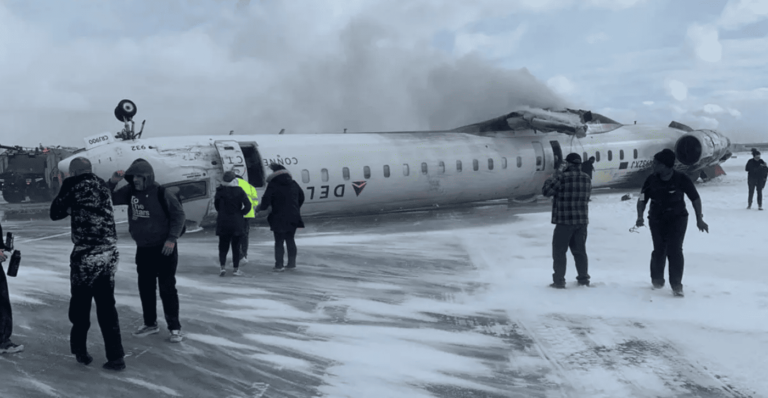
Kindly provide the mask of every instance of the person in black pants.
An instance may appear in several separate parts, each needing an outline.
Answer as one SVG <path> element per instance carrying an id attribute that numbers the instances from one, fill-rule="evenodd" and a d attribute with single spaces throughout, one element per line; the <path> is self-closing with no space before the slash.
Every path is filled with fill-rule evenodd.
<path id="1" fill-rule="evenodd" d="M 0 354 L 7 353 L 14 353 L 23 351 L 24 346 L 15 344 L 11 341 L 12 330 L 13 326 L 12 319 L 12 310 L 9 295 L 9 291 L 7 283 L 7 279 L 3 267 L 0 265 Z M 4 251 L 6 248 L 2 239 L 4 237 L 1 224 L 0 227 L 0 264 L 6 260 L 9 256 Z"/>
<path id="2" fill-rule="evenodd" d="M 225 265 L 230 244 L 232 248 L 234 276 L 240 276 L 244 274 L 238 269 L 241 258 L 241 238 L 245 235 L 246 223 L 244 216 L 251 212 L 252 204 L 245 192 L 239 185 L 233 171 L 226 171 L 223 176 L 223 180 L 226 185 L 222 185 L 217 188 L 214 200 L 214 204 L 217 214 L 216 234 L 219 238 L 219 250 L 220 276 L 226 276 Z"/>
<path id="3" fill-rule="evenodd" d="M 114 294 L 115 278 L 119 256 L 111 195 L 104 181 L 91 172 L 91 164 L 87 159 L 79 157 L 72 160 L 69 166 L 70 177 L 65 179 L 57 196 L 52 202 L 50 209 L 50 218 L 57 221 L 71 215 L 71 232 L 74 248 L 70 256 L 71 299 L 69 309 L 69 318 L 72 324 L 70 339 L 70 347 L 78 362 L 87 365 L 94 359 L 88 354 L 86 343 L 90 322 L 91 302 L 95 301 L 98 322 L 103 336 L 108 361 L 102 367 L 117 371 L 125 369 L 124 355 Z"/>
<path id="4" fill-rule="evenodd" d="M 135 261 L 137 266 L 138 286 L 142 307 L 144 324 L 132 334 L 137 337 L 142 337 L 160 332 L 157 324 L 156 295 L 158 287 L 170 336 L 170 342 L 178 343 L 183 340 L 179 318 L 179 301 L 175 278 L 178 262 L 178 248 L 177 241 L 183 232 L 185 223 L 185 213 L 178 197 L 169 189 L 162 189 L 155 179 L 154 169 L 145 159 L 136 159 L 125 172 L 115 171 L 108 183 L 112 193 L 112 199 L 115 205 L 128 205 L 128 221 L 130 234 L 137 246 Z M 124 178 L 128 184 L 116 190 L 116 186 Z"/>
<path id="5" fill-rule="evenodd" d="M 753 200 L 754 191 L 757 190 L 757 201 L 759 210 L 763 210 L 762 203 L 762 191 L 765 186 L 768 175 L 768 166 L 765 161 L 761 159 L 761 152 L 754 148 L 752 150 L 753 158 L 748 160 L 744 170 L 748 172 L 748 187 L 749 191 L 748 196 L 748 204 L 747 209 L 751 208 Z"/>
<path id="6" fill-rule="evenodd" d="M 281 272 L 285 269 L 294 270 L 296 266 L 297 249 L 294 239 L 297 228 L 303 228 L 304 224 L 300 214 L 300 209 L 304 202 L 305 197 L 301 188 L 292 178 L 289 172 L 281 165 L 273 163 L 269 166 L 273 173 L 266 178 L 268 185 L 257 211 L 264 210 L 271 206 L 272 210 L 268 217 L 270 228 L 273 232 L 275 241 L 275 262 L 274 271 Z M 288 248 L 288 263 L 284 269 L 284 253 L 283 242 Z"/>
<path id="7" fill-rule="evenodd" d="M 688 222 L 688 214 L 683 197 L 687 195 L 695 210 L 698 230 L 708 232 L 708 225 L 704 222 L 700 197 L 691 179 L 686 175 L 673 169 L 675 161 L 675 153 L 669 149 L 665 149 L 654 155 L 653 168 L 653 174 L 646 179 L 640 194 L 637 205 L 637 217 L 636 226 L 644 226 L 643 216 L 648 200 L 652 200 L 648 218 L 654 247 L 651 258 L 650 269 L 652 283 L 654 288 L 663 288 L 665 283 L 664 276 L 664 269 L 668 258 L 669 261 L 669 281 L 675 296 L 683 297 L 683 288 L 682 281 L 684 266 L 683 244 Z"/>

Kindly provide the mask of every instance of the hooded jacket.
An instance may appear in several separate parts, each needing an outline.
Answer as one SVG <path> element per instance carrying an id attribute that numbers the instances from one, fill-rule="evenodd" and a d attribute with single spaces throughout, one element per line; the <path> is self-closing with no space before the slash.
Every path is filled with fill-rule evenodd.
<path id="1" fill-rule="evenodd" d="M 257 211 L 264 210 L 271 206 L 272 210 L 267 219 L 270 225 L 271 231 L 284 232 L 293 231 L 297 228 L 303 228 L 304 224 L 300 214 L 300 207 L 303 205 L 305 197 L 301 188 L 292 178 L 290 174 L 287 170 L 279 170 L 268 176 L 266 180 L 268 184 L 265 192 L 258 207 Z"/>
<path id="2" fill-rule="evenodd" d="M 136 159 L 125 172 L 126 185 L 117 190 L 112 192 L 112 200 L 115 205 L 128 205 L 128 215 L 129 231 L 138 247 L 150 247 L 161 246 L 167 241 L 176 242 L 181 233 L 185 223 L 185 216 L 183 208 L 177 197 L 169 190 L 165 189 L 165 198 L 169 214 L 165 213 L 158 199 L 158 189 L 160 185 L 156 182 L 153 168 L 145 159 Z M 145 178 L 144 190 L 139 191 L 134 187 L 134 176 L 141 176 Z M 109 186 L 112 191 L 117 184 L 109 180 Z"/>
<path id="3" fill-rule="evenodd" d="M 238 184 L 238 178 L 228 183 L 217 188 L 214 200 L 214 205 L 217 211 L 216 235 L 223 235 L 240 236 L 244 235 L 245 227 L 245 217 L 252 209 L 252 204 L 245 192 Z"/>
<path id="4" fill-rule="evenodd" d="M 57 196 L 52 202 L 50 209 L 50 216 L 52 220 L 61 220 L 71 215 L 71 238 L 74 245 L 74 249 L 70 256 L 71 282 L 77 285 L 91 285 L 100 276 L 106 276 L 113 280 L 117 267 L 118 260 L 117 239 L 112 202 L 110 196 L 110 191 L 103 180 L 91 173 L 87 173 L 65 179 Z"/>

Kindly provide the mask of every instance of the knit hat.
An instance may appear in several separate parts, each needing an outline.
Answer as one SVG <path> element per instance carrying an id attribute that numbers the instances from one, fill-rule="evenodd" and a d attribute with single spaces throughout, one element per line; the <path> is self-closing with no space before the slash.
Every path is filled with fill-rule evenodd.
<path id="1" fill-rule="evenodd" d="M 223 177 L 223 181 L 228 183 L 234 180 L 235 176 L 234 172 L 230 171 L 228 171 L 224 173 Z"/>
<path id="2" fill-rule="evenodd" d="M 567 155 L 566 160 L 567 162 L 575 164 L 581 164 L 582 162 L 581 156 L 579 154 L 575 153 L 569 153 L 571 154 Z"/>
<path id="3" fill-rule="evenodd" d="M 659 152 L 654 155 L 654 159 L 665 165 L 665 166 L 669 168 L 673 168 L 675 163 L 676 158 L 675 154 L 672 150 L 667 148 Z"/>

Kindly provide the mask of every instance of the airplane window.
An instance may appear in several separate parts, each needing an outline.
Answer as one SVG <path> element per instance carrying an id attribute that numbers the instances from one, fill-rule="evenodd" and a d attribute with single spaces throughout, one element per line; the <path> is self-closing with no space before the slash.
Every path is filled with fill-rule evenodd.
<path id="1" fill-rule="evenodd" d="M 442 161 L 440 161 L 439 164 L 439 172 L 440 174 L 444 174 L 445 172 L 445 163 Z"/>
<path id="2" fill-rule="evenodd" d="M 182 202 L 189 201 L 198 198 L 203 198 L 207 196 L 207 185 L 206 181 L 195 181 L 191 182 L 186 182 L 178 184 L 174 184 L 164 185 L 169 191 L 176 194 Z"/>
<path id="3" fill-rule="evenodd" d="M 428 172 L 427 163 L 422 162 L 421 165 L 422 174 L 427 174 Z"/>
<path id="4" fill-rule="evenodd" d="M 537 166 L 541 166 L 543 162 L 542 156 L 537 156 L 536 159 L 536 164 Z"/>
<path id="5" fill-rule="evenodd" d="M 344 180 L 349 180 L 350 178 L 350 172 L 348 167 L 344 167 L 343 170 L 343 176 Z"/>
<path id="6" fill-rule="evenodd" d="M 522 159 L 519 155 L 518 157 L 517 155 L 516 162 L 518 168 L 522 167 Z"/>
<path id="7" fill-rule="evenodd" d="M 611 161 L 612 159 L 612 152 L 610 149 L 608 152 L 608 160 Z"/>
<path id="8" fill-rule="evenodd" d="M 505 169 L 507 168 L 507 159 L 506 157 L 502 157 L 502 168 Z"/>
<path id="9" fill-rule="evenodd" d="M 620 150 L 620 160 L 623 160 L 624 158 L 624 151 L 622 150 Z"/>
<path id="10" fill-rule="evenodd" d="M 368 166 L 364 166 L 364 178 L 366 179 L 370 179 L 371 175 L 370 167 Z"/>
<path id="11" fill-rule="evenodd" d="M 637 149 L 634 149 L 633 151 L 634 159 L 637 159 L 638 157 L 638 153 Z"/>
<path id="12" fill-rule="evenodd" d="M 489 170 L 493 170 L 494 164 L 493 165 L 493 160 L 494 159 L 490 158 L 488 160 L 488 168 Z"/>
<path id="13" fill-rule="evenodd" d="M 456 166 L 457 172 L 461 172 L 462 170 L 462 162 L 459 160 L 456 161 Z"/>
<path id="14" fill-rule="evenodd" d="M 596 162 L 599 162 L 600 160 L 600 153 L 601 152 L 597 151 L 595 156 L 596 158 Z"/>
<path id="15" fill-rule="evenodd" d="M 588 156 L 587 152 L 584 152 L 583 154 L 582 161 L 585 162 L 588 160 Z"/>
<path id="16" fill-rule="evenodd" d="M 473 170 L 475 171 L 479 170 L 479 161 L 477 159 L 473 159 Z"/>
<path id="17" fill-rule="evenodd" d="M 325 169 L 321 169 L 321 177 L 323 182 L 327 182 L 329 179 L 329 177 L 328 170 L 324 168 Z"/>
<path id="18" fill-rule="evenodd" d="M 302 169 L 302 179 L 303 183 L 309 183 L 310 179 L 308 170 L 304 169 L 303 171 Z"/>
<path id="19" fill-rule="evenodd" d="M 409 165 L 407 164 L 403 164 L 403 175 L 405 176 L 409 176 Z"/>
<path id="20" fill-rule="evenodd" d="M 390 176 L 390 169 L 388 165 L 384 165 L 383 168 L 384 176 L 385 178 L 389 178 Z"/>

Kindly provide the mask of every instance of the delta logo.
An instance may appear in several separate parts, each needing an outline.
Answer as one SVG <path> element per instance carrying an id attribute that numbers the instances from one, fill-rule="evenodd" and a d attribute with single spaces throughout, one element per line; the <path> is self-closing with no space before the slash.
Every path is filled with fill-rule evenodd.
<path id="1" fill-rule="evenodd" d="M 356 194 L 356 196 L 359 196 L 367 184 L 367 182 L 365 181 L 354 181 L 353 183 L 352 181 L 352 186 Z"/>

